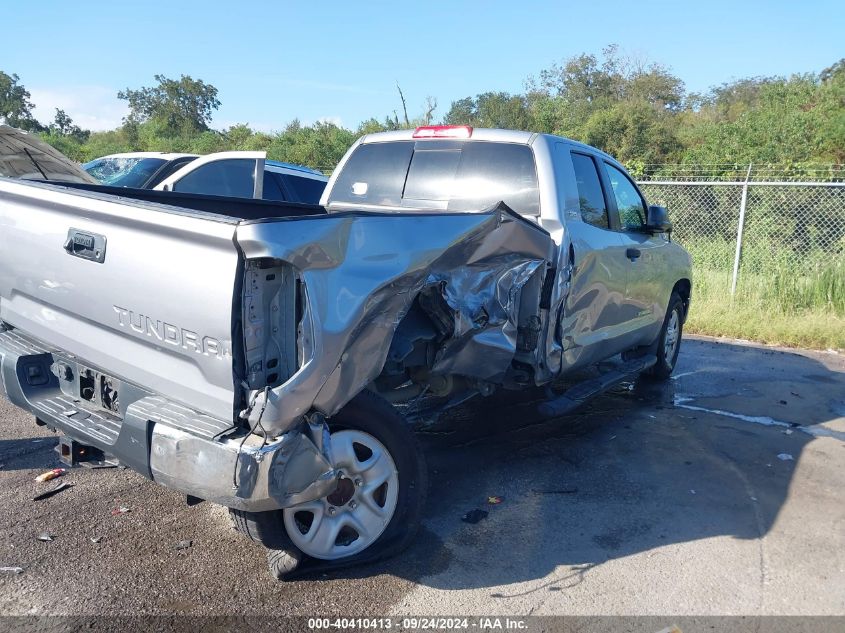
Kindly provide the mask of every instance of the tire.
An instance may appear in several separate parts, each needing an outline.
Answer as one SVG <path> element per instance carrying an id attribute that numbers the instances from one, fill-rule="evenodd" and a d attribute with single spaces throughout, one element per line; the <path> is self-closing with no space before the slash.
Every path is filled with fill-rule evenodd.
<path id="1" fill-rule="evenodd" d="M 229 513 L 233 528 L 251 540 L 273 550 L 281 550 L 292 545 L 285 532 L 279 529 L 283 513 L 279 510 L 264 512 L 250 512 L 230 508 Z"/>
<path id="2" fill-rule="evenodd" d="M 675 367 L 680 349 L 683 329 L 684 313 L 683 301 L 677 293 L 673 291 L 670 298 L 666 315 L 656 342 L 656 348 L 657 363 L 647 371 L 648 375 L 658 380 L 668 380 Z"/>
<path id="3" fill-rule="evenodd" d="M 267 552 L 267 560 L 269 569 L 272 576 L 278 580 L 283 580 L 297 569 L 302 559 L 302 553 L 295 549 L 269 549 Z"/>
<path id="4" fill-rule="evenodd" d="M 272 550 L 268 555 L 271 574 L 279 578 L 294 571 L 301 561 L 311 558 L 320 571 L 369 562 L 398 553 L 410 544 L 419 527 L 427 489 L 427 469 L 416 439 L 409 424 L 392 406 L 371 391 L 363 391 L 328 421 L 333 438 L 346 439 L 352 437 L 371 444 L 378 451 L 384 450 L 398 479 L 394 500 L 389 486 L 384 494 L 391 502 L 392 516 L 372 542 L 361 541 L 358 547 L 350 547 L 350 555 L 341 555 L 337 552 L 315 551 L 303 537 L 302 528 L 297 517 L 318 503 L 328 507 L 337 502 L 336 512 L 349 512 L 349 506 L 367 490 L 367 484 L 358 484 L 362 489 L 353 489 L 354 499 L 345 500 L 340 488 L 326 498 L 284 510 L 256 513 L 229 510 L 235 529 Z M 337 545 L 339 537 L 332 544 L 332 549 L 343 550 L 345 544 Z M 353 542 L 363 537 L 359 534 Z"/>

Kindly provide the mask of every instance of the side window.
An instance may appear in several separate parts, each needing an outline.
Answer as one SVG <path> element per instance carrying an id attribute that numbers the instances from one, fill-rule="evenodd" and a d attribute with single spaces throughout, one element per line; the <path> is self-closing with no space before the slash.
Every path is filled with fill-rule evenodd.
<path id="1" fill-rule="evenodd" d="M 251 159 L 227 159 L 206 163 L 173 184 L 173 191 L 235 197 L 252 198 L 254 193 L 254 176 L 256 161 Z"/>
<path id="2" fill-rule="evenodd" d="M 196 157 L 185 157 L 183 158 L 175 159 L 168 164 L 155 174 L 153 179 L 152 179 L 146 184 L 146 188 L 153 188 L 174 173 L 189 163 L 196 159 Z"/>
<path id="3" fill-rule="evenodd" d="M 327 182 L 320 179 L 294 176 L 289 174 L 279 175 L 284 181 L 289 191 L 292 191 L 298 201 L 307 204 L 318 204 L 321 196 L 326 186 Z"/>
<path id="4" fill-rule="evenodd" d="M 646 215 L 642 198 L 632 181 L 626 174 L 611 164 L 605 163 L 608 175 L 619 212 L 622 229 L 639 229 L 645 222 Z"/>
<path id="5" fill-rule="evenodd" d="M 607 208 L 596 164 L 592 158 L 584 154 L 572 152 L 571 156 L 577 184 L 582 219 L 591 225 L 608 230 L 609 226 Z"/>
<path id="6" fill-rule="evenodd" d="M 265 170 L 263 178 L 263 192 L 262 197 L 264 200 L 275 201 L 285 201 L 286 198 L 281 188 L 279 180 L 280 176 L 278 174 Z"/>

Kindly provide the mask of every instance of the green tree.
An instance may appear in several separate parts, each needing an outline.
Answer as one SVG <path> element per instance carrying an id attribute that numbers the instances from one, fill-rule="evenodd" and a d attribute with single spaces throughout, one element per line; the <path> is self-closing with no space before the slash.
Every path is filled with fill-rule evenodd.
<path id="1" fill-rule="evenodd" d="M 79 126 L 75 125 L 71 117 L 63 110 L 57 108 L 54 120 L 48 127 L 49 134 L 61 136 L 71 137 L 81 143 L 85 141 L 90 135 L 90 131 L 86 130 L 82 130 Z"/>
<path id="2" fill-rule="evenodd" d="M 125 121 L 130 125 L 152 121 L 157 122 L 163 134 L 171 136 L 191 137 L 208 130 L 213 111 L 220 107 L 217 88 L 200 80 L 183 74 L 179 80 L 170 79 L 162 75 L 154 75 L 157 85 L 133 90 L 128 88 L 118 93 L 118 99 L 127 100 L 130 112 Z"/>
<path id="3" fill-rule="evenodd" d="M 388 116 L 381 122 L 374 118 L 367 119 L 359 124 L 355 135 L 358 137 L 368 134 L 400 129 L 398 123 L 393 119 Z"/>
<path id="4" fill-rule="evenodd" d="M 681 150 L 681 145 L 676 136 L 672 119 L 657 112 L 643 100 L 620 102 L 609 108 L 597 111 L 587 120 L 583 128 L 583 141 L 606 151 L 622 162 L 627 164 L 640 163 L 641 168 L 669 161 Z"/>
<path id="5" fill-rule="evenodd" d="M 44 128 L 32 115 L 33 104 L 30 100 L 31 95 L 21 83 L 17 74 L 10 74 L 0 71 L 0 122 L 29 131 L 40 131 Z"/>
<path id="6" fill-rule="evenodd" d="M 514 95 L 504 92 L 487 92 L 474 97 L 467 97 L 454 102 L 444 118 L 444 123 L 454 125 L 469 125 L 478 127 L 517 129 L 525 130 L 530 128 L 532 120 L 529 112 L 527 98 L 522 95 Z"/>
<path id="7" fill-rule="evenodd" d="M 330 172 L 357 137 L 349 130 L 324 121 L 318 122 L 311 126 L 304 126 L 297 120 L 293 120 L 283 132 L 274 138 L 267 151 L 269 158 L 307 166 Z"/>
<path id="8" fill-rule="evenodd" d="M 796 163 L 813 162 L 842 162 L 845 158 L 845 75 L 831 75 L 826 82 L 815 75 L 796 75 L 789 78 L 763 78 L 749 79 L 713 89 L 707 104 L 685 122 L 685 161 L 692 163 L 761 163 L 794 167 Z"/>

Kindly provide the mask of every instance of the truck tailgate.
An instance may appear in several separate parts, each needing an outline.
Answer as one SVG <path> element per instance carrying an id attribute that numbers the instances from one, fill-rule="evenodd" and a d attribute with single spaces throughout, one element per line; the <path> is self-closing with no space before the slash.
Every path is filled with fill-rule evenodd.
<path id="1" fill-rule="evenodd" d="M 219 216 L 185 213 L 178 209 L 59 187 L 0 179 L 0 318 L 7 323 L 101 371 L 136 384 L 202 412 L 231 421 L 234 403 L 232 344 L 232 306 L 238 278 L 239 256 L 233 240 L 236 222 Z"/>

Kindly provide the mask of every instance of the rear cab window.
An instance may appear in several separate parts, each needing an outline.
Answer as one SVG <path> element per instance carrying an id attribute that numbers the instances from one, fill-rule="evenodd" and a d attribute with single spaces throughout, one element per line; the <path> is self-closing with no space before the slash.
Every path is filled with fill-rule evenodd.
<path id="1" fill-rule="evenodd" d="M 538 181 L 533 151 L 528 145 L 498 142 L 462 140 L 393 141 L 360 145 L 349 158 L 332 190 L 328 205 L 378 209 L 405 210 L 482 211 L 501 201 L 519 214 L 536 216 L 540 214 Z"/>

